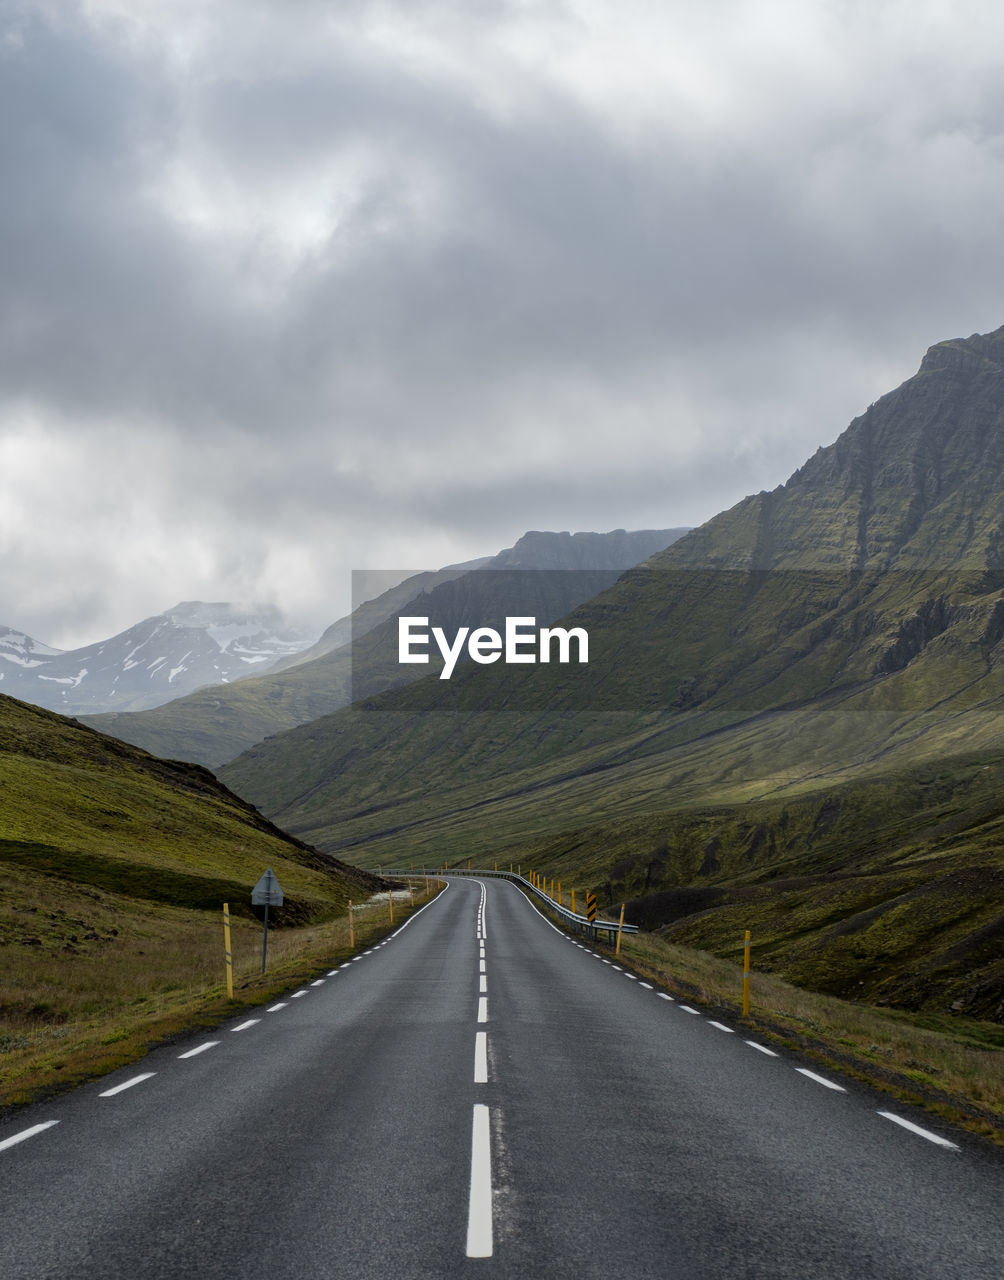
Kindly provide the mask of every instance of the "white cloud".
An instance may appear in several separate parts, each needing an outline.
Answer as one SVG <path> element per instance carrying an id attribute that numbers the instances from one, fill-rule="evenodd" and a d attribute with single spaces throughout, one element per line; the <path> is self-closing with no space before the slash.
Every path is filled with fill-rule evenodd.
<path id="1" fill-rule="evenodd" d="M 183 598 L 278 597 L 313 615 L 338 612 L 353 567 L 434 564 L 491 552 L 529 527 L 601 528 L 698 522 L 752 490 L 775 485 L 876 397 L 912 372 L 929 342 L 1000 325 L 998 216 L 1004 111 L 997 56 L 1004 16 L 992 3 L 913 0 L 876 6 L 848 0 L 629 0 L 324 2 L 320 0 L 84 0 L 79 4 L 8 3 L 0 23 L 0 159 L 8 179 L 0 226 L 0 620 L 57 644 L 96 637 Z"/>

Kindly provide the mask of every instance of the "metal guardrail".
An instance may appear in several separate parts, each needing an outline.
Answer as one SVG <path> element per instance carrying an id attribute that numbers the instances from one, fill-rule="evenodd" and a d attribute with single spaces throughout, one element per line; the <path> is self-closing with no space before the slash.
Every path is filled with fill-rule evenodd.
<path id="1" fill-rule="evenodd" d="M 410 875 L 434 878 L 443 878 L 451 876 L 478 878 L 499 878 L 518 884 L 540 900 L 551 911 L 558 915 L 571 930 L 595 941 L 600 941 L 600 935 L 605 935 L 607 942 L 612 944 L 619 930 L 624 934 L 636 934 L 640 930 L 637 925 L 625 924 L 621 927 L 617 921 L 599 920 L 589 922 L 584 916 L 574 913 L 554 900 L 545 892 L 517 873 L 496 870 L 421 868 L 406 869 L 380 869 L 380 875 L 406 878 Z"/>

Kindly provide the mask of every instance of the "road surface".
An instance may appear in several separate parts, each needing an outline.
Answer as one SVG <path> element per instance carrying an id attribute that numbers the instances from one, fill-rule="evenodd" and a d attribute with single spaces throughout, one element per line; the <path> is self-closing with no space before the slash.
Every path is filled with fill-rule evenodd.
<path id="1" fill-rule="evenodd" d="M 387 941 L 272 1003 L 50 1102 L 24 1110 L 0 1125 L 0 1275 L 6 1280 L 200 1280 L 409 1280 L 428 1277 L 593 1277 L 767 1280 L 1001 1280 L 1004 1160 L 980 1143 L 840 1077 L 749 1039 L 742 1030 L 672 999 L 558 931 L 508 882 L 458 879 Z"/>

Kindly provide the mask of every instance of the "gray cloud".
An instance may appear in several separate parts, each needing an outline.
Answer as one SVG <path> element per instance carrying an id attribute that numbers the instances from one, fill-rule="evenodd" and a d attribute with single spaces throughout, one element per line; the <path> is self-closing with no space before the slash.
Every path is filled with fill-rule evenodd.
<path id="1" fill-rule="evenodd" d="M 752 490 L 777 484 L 877 396 L 913 372 L 930 342 L 1001 324 L 999 223 L 1004 99 L 993 54 L 1004 21 L 991 3 L 883 5 L 773 0 L 703 6 L 642 0 L 545 4 L 233 2 L 91 0 L 80 5 L 0 2 L 0 274 L 0 619 L 53 644 L 91 639 L 183 598 L 272 597 L 325 623 L 346 604 L 352 567 L 443 562 L 493 551 L 529 527 L 605 528 L 697 523 Z"/>

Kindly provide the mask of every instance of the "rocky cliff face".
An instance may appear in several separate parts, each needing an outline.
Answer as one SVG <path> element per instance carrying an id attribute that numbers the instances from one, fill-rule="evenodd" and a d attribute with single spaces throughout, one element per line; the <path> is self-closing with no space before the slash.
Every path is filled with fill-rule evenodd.
<path id="1" fill-rule="evenodd" d="M 979 570 L 1004 566 L 1004 327 L 994 333 L 941 342 L 929 349 L 916 375 L 869 407 L 832 445 L 820 449 L 782 487 L 750 497 L 687 536 L 659 562 L 679 566 L 755 569 L 824 568 L 859 571 L 904 568 Z"/>

